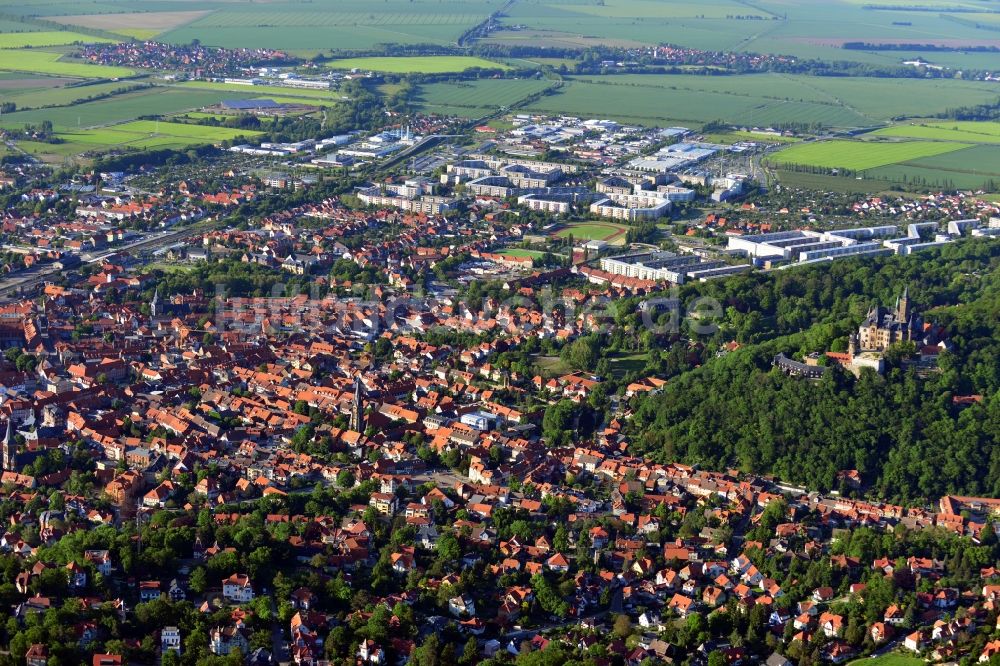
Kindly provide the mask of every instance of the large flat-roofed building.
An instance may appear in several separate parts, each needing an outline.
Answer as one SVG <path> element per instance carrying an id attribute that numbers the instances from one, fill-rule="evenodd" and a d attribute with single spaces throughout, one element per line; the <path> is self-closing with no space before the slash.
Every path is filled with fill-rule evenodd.
<path id="1" fill-rule="evenodd" d="M 563 171 L 560 169 L 537 170 L 529 166 L 518 164 L 503 166 L 499 170 L 500 175 L 505 176 L 517 187 L 528 188 L 538 188 L 545 187 L 563 177 Z"/>
<path id="2" fill-rule="evenodd" d="M 629 221 L 634 221 L 646 219 L 654 219 L 665 216 L 669 211 L 672 205 L 670 201 L 653 193 L 643 193 L 641 194 L 611 194 L 594 202 L 590 206 L 590 211 L 598 216 Z"/>
<path id="3" fill-rule="evenodd" d="M 690 279 L 705 280 L 746 271 L 751 269 L 750 264 L 732 265 L 722 261 L 706 261 L 696 255 L 685 255 L 679 256 L 667 251 L 652 250 L 602 258 L 600 262 L 600 269 L 607 273 L 651 281 L 665 281 L 677 284 L 681 284 Z"/>
<path id="4" fill-rule="evenodd" d="M 746 236 L 729 237 L 728 250 L 742 253 L 754 259 L 761 259 L 804 262 L 824 258 L 829 258 L 863 254 L 879 254 L 893 251 L 875 240 L 898 233 L 898 227 L 890 225 L 877 227 L 867 227 L 821 232 L 809 230 L 799 230 L 775 232 Z"/>
<path id="5" fill-rule="evenodd" d="M 518 197 L 518 204 L 532 210 L 561 214 L 568 214 L 575 203 L 590 201 L 596 195 L 584 193 L 548 193 L 546 194 L 529 194 Z"/>

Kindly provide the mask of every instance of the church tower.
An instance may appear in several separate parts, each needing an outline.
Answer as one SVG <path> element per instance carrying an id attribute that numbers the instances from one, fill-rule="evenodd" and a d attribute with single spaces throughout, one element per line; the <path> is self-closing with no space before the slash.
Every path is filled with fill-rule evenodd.
<path id="1" fill-rule="evenodd" d="M 4 471 L 15 471 L 15 462 L 17 446 L 14 438 L 13 419 L 8 417 L 6 432 L 2 446 L 2 463 Z"/>
<path id="2" fill-rule="evenodd" d="M 151 318 L 156 318 L 159 314 L 158 310 L 159 300 L 158 291 L 158 287 L 154 292 L 154 296 L 150 303 L 150 308 Z"/>
<path id="3" fill-rule="evenodd" d="M 350 423 L 350 429 L 359 432 L 364 432 L 365 426 L 364 420 L 362 386 L 359 376 L 355 378 L 355 386 Z"/>

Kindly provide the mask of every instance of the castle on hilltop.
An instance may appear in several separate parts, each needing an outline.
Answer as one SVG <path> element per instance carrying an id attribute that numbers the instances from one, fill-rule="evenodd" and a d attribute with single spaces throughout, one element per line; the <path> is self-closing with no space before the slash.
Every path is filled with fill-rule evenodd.
<path id="1" fill-rule="evenodd" d="M 871 308 L 864 322 L 860 325 L 856 335 L 852 335 L 850 341 L 850 354 L 865 352 L 883 352 L 892 345 L 899 342 L 911 341 L 921 344 L 924 334 L 924 322 L 921 315 L 913 312 L 908 296 L 908 290 L 904 289 L 903 295 L 897 299 L 895 307 L 891 309 L 876 305 Z"/>

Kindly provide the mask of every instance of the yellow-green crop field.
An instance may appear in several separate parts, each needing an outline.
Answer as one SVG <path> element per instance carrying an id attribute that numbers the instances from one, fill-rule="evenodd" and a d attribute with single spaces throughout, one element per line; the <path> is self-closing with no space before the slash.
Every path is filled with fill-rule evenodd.
<path id="1" fill-rule="evenodd" d="M 27 72 L 60 76 L 83 78 L 119 78 L 133 76 L 135 72 L 124 67 L 108 66 L 61 60 L 63 54 L 29 49 L 0 49 L 0 70 Z"/>
<path id="2" fill-rule="evenodd" d="M 876 142 L 868 141 L 832 140 L 796 144 L 773 155 L 769 160 L 774 164 L 793 164 L 834 169 L 839 168 L 860 171 L 921 158 L 930 157 L 967 148 L 972 144 L 923 141 Z"/>

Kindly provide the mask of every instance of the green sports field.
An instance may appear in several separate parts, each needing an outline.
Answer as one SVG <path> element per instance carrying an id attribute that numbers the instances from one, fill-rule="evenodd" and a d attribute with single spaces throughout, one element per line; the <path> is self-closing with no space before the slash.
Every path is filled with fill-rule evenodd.
<path id="1" fill-rule="evenodd" d="M 561 226 L 554 234 L 557 238 L 566 238 L 572 235 L 575 240 L 602 240 L 610 242 L 619 239 L 623 240 L 628 227 L 624 225 L 610 222 L 574 222 Z"/>
<path id="2" fill-rule="evenodd" d="M 497 253 L 504 256 L 516 258 L 530 258 L 534 259 L 543 257 L 545 253 L 541 251 L 518 248 L 509 248 L 498 251 Z"/>

